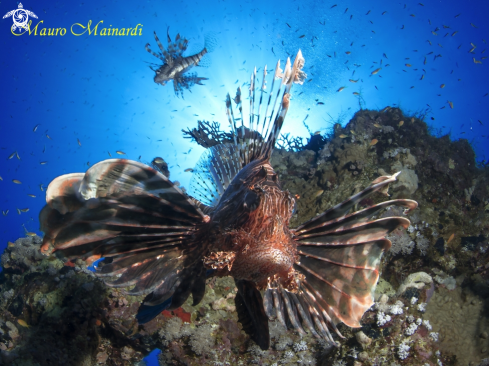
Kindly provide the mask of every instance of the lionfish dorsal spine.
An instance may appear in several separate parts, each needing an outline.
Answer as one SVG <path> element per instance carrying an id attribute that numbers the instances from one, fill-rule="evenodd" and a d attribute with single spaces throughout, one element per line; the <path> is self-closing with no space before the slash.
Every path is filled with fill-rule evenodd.
<path id="1" fill-rule="evenodd" d="M 277 64 L 264 115 L 261 117 L 262 105 L 267 98 L 263 97 L 266 87 L 267 67 L 263 71 L 263 80 L 258 80 L 256 67 L 250 77 L 249 94 L 249 114 L 245 120 L 241 88 L 239 86 L 233 99 L 228 92 L 226 99 L 226 115 L 231 128 L 231 141 L 217 144 L 204 152 L 195 168 L 191 183 L 191 190 L 207 205 L 216 207 L 223 193 L 240 170 L 253 161 L 258 160 L 269 160 L 284 121 L 289 105 L 291 87 L 304 63 L 300 49 L 292 67 L 290 59 L 287 60 L 284 72 L 280 68 L 280 60 Z M 259 99 L 257 95 L 257 84 L 261 85 Z M 275 82 L 277 78 L 282 78 L 282 82 Z M 241 118 L 236 118 L 238 112 Z"/>

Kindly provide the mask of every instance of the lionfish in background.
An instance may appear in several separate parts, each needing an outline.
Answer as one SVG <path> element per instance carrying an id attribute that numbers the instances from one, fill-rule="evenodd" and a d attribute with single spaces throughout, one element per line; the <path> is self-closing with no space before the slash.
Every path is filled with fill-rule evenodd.
<path id="1" fill-rule="evenodd" d="M 195 84 L 203 85 L 200 81 L 209 79 L 200 77 L 195 73 L 184 75 L 194 66 L 198 66 L 201 60 L 206 54 L 212 50 L 214 42 L 210 36 L 207 36 L 203 50 L 196 54 L 184 58 L 183 53 L 187 50 L 188 40 L 177 35 L 174 42 L 172 42 L 169 33 L 169 26 L 167 32 L 168 50 L 165 50 L 154 31 L 154 36 L 160 50 L 158 54 L 152 51 L 147 43 L 145 47 L 148 52 L 163 61 L 163 64 L 157 69 L 150 67 L 155 73 L 154 82 L 161 85 L 165 85 L 168 81 L 173 80 L 175 94 L 183 97 L 183 89 L 189 90 Z"/>
<path id="2" fill-rule="evenodd" d="M 373 303 L 373 293 L 378 279 L 381 256 L 392 245 L 384 236 L 400 226 L 408 228 L 410 221 L 401 217 L 391 217 L 370 221 L 371 217 L 389 206 L 404 206 L 408 211 L 418 207 L 415 201 L 403 199 L 387 201 L 356 212 L 349 213 L 357 203 L 376 192 L 387 192 L 388 184 L 396 180 L 396 175 L 379 177 L 366 189 L 294 229 L 289 229 L 289 221 L 294 211 L 295 201 L 289 192 L 281 189 L 279 180 L 270 163 L 271 154 L 288 110 L 292 83 L 302 83 L 306 76 L 302 71 L 304 60 L 299 50 L 292 67 L 289 58 L 283 72 L 278 61 L 266 105 L 263 101 L 267 70 L 265 66 L 258 103 L 256 69 L 251 79 L 248 124 L 245 128 L 241 92 L 239 88 L 233 102 L 228 93 L 226 102 L 227 116 L 231 126 L 231 139 L 208 148 L 198 162 L 190 188 L 193 197 L 184 193 L 159 171 L 136 161 L 117 159 L 105 160 L 91 167 L 87 172 L 64 175 L 53 180 L 47 190 L 47 204 L 40 213 L 41 230 L 45 232 L 41 251 L 47 253 L 53 248 L 69 259 L 83 258 L 88 264 L 104 256 L 95 274 L 102 277 L 111 277 L 107 284 L 113 287 L 135 286 L 128 295 L 147 295 L 136 316 L 140 324 L 150 321 L 165 309 L 171 310 L 180 307 L 191 294 L 195 307 L 204 297 L 206 278 L 213 276 L 233 276 L 238 290 L 235 301 L 239 321 L 248 335 L 263 349 L 270 348 L 269 319 L 277 319 L 302 334 L 308 332 L 335 344 L 330 329 L 342 337 L 336 326 L 340 321 L 351 327 L 359 327 L 363 314 Z"/>

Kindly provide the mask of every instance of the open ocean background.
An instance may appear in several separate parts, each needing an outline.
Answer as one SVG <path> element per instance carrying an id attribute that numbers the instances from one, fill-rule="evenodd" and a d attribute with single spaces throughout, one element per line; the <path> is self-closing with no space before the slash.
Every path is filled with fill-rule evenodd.
<path id="1" fill-rule="evenodd" d="M 305 84 L 292 89 L 291 107 L 282 133 L 309 138 L 304 120 L 311 132 L 329 133 L 334 122 L 346 124 L 359 108 L 359 100 L 352 92 L 360 92 L 366 109 L 381 109 L 387 106 L 399 106 L 407 114 L 423 115 L 437 137 L 448 133 L 452 140 L 463 138 L 472 143 L 480 165 L 489 160 L 489 60 L 485 59 L 489 40 L 489 1 L 431 1 L 421 2 L 353 1 L 212 1 L 70 1 L 60 2 L 27 0 L 22 6 L 37 15 L 38 19 L 31 18 L 33 28 L 39 21 L 38 34 L 15 36 L 11 33 L 12 17 L 3 18 L 0 24 L 0 94 L 0 211 L 0 251 L 27 231 L 39 233 L 38 213 L 45 203 L 45 189 L 53 178 L 66 173 L 83 172 L 90 166 L 104 159 L 121 157 L 149 163 L 157 155 L 168 161 L 172 178 L 188 188 L 191 173 L 183 171 L 194 166 L 203 149 L 183 137 L 181 130 L 196 127 L 198 120 L 217 121 L 227 130 L 224 99 L 228 91 L 233 97 L 239 85 L 245 97 L 253 67 L 274 69 L 279 58 L 283 68 L 287 56 L 293 57 L 300 48 L 306 60 L 304 71 L 309 75 Z M 177 33 L 189 40 L 188 55 L 202 51 L 205 35 L 212 34 L 217 40 L 217 47 L 208 57 L 208 66 L 191 70 L 208 80 L 184 93 L 184 99 L 175 96 L 172 85 L 155 85 L 149 64 L 161 62 L 144 50 L 146 43 L 158 51 L 153 35 L 155 30 L 165 47 L 167 26 L 173 41 Z M 100 20 L 99 28 L 133 28 L 139 23 L 143 34 L 134 36 L 73 35 L 70 29 L 75 22 L 86 26 L 91 19 L 93 28 Z M 65 36 L 40 36 L 41 28 L 66 28 Z M 1 16 L 18 7 L 17 1 L 0 1 Z"/>

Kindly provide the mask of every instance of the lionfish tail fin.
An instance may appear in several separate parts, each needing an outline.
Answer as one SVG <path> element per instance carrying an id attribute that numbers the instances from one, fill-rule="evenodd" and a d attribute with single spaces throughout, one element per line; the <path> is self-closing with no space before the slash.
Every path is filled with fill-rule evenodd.
<path id="1" fill-rule="evenodd" d="M 40 213 L 41 230 L 45 232 L 42 249 L 45 253 L 54 251 L 69 259 L 81 258 L 89 263 L 104 257 L 97 268 L 96 275 L 107 278 L 106 284 L 112 287 L 134 286 L 128 293 L 132 295 L 151 294 L 145 303 L 149 306 L 159 305 L 171 299 L 170 308 L 180 306 L 190 294 L 201 299 L 205 288 L 205 271 L 201 259 L 203 247 L 196 242 L 193 233 L 209 219 L 187 196 L 164 175 L 141 163 L 122 159 L 111 159 L 95 164 L 85 173 L 70 174 L 56 178 L 47 188 L 47 204 Z"/>
<path id="2" fill-rule="evenodd" d="M 293 266 L 294 272 L 299 273 L 296 293 L 289 292 L 279 286 L 268 289 L 265 295 L 265 307 L 270 316 L 275 316 L 282 322 L 291 325 L 300 332 L 306 330 L 317 336 L 325 338 L 334 343 L 328 328 L 341 335 L 335 327 L 340 321 L 351 327 L 360 327 L 360 321 L 363 315 L 373 304 L 373 296 L 378 279 L 382 255 L 391 247 L 391 243 L 385 236 L 400 226 L 407 228 L 410 224 L 409 220 L 403 217 L 388 217 L 375 220 L 370 219 L 388 206 L 402 206 L 408 211 L 415 209 L 418 205 L 415 201 L 403 199 L 387 201 L 350 214 L 345 213 L 359 201 L 377 191 L 386 190 L 388 184 L 395 180 L 396 175 L 379 178 L 364 190 L 331 209 L 309 221 L 293 231 L 297 244 L 299 259 Z"/>

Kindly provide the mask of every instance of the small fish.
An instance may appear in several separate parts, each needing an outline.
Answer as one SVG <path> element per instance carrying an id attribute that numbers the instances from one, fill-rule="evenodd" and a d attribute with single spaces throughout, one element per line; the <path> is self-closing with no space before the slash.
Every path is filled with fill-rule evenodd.
<path id="1" fill-rule="evenodd" d="M 349 51 L 344 52 L 348 55 L 350 55 L 352 53 Z"/>
<path id="2" fill-rule="evenodd" d="M 16 208 L 18 209 L 16 209 L 19 215 L 21 215 L 21 213 L 20 209 Z"/>
<path id="3" fill-rule="evenodd" d="M 342 134 L 338 136 L 343 139 L 348 137 L 348 135 Z"/>
<path id="4" fill-rule="evenodd" d="M 412 65 L 408 63 L 406 63 L 405 66 L 407 67 L 411 67 Z"/>
<path id="5" fill-rule="evenodd" d="M 331 9 L 337 6 L 337 4 L 335 4 L 331 6 L 330 9 Z"/>
<path id="6" fill-rule="evenodd" d="M 40 190 L 43 191 L 44 191 L 43 186 L 43 184 L 40 184 Z"/>
<path id="7" fill-rule="evenodd" d="M 457 18 L 462 14 L 460 13 L 456 15 L 455 14 L 454 18 Z"/>
<path id="8" fill-rule="evenodd" d="M 111 153 L 108 151 L 109 158 L 110 157 L 112 157 Z"/>
<path id="9" fill-rule="evenodd" d="M 37 235 L 35 232 L 27 232 L 26 235 L 33 237 Z"/>
<path id="10" fill-rule="evenodd" d="M 437 33 L 433 31 L 431 31 L 432 34 L 436 36 L 437 36 Z"/>
<path id="11" fill-rule="evenodd" d="M 479 27 L 476 26 L 472 23 L 470 23 L 472 27 L 477 28 Z"/>
<path id="12" fill-rule="evenodd" d="M 319 131 L 315 131 L 314 134 L 314 136 L 320 135 L 322 133 Z"/>
<path id="13" fill-rule="evenodd" d="M 16 151 L 15 151 L 10 155 L 9 156 L 7 160 L 9 160 L 13 158 L 16 154 Z"/>
<path id="14" fill-rule="evenodd" d="M 453 102 L 449 101 L 448 102 L 449 104 L 451 109 L 453 109 Z"/>
<path id="15" fill-rule="evenodd" d="M 15 243 L 8 241 L 8 247 L 14 247 L 15 245 Z"/>
<path id="16" fill-rule="evenodd" d="M 0 175 L 0 181 L 3 181 L 3 179 Z"/>
<path id="17" fill-rule="evenodd" d="M 405 121 L 401 120 L 398 125 L 398 127 L 400 127 L 405 123 L 403 122 Z"/>
<path id="18" fill-rule="evenodd" d="M 336 91 L 339 92 L 340 92 L 344 90 L 345 88 L 346 87 L 341 87 Z"/>
<path id="19" fill-rule="evenodd" d="M 454 31 L 451 35 L 452 37 L 458 33 L 458 31 Z"/>
<path id="20" fill-rule="evenodd" d="M 158 157 L 154 159 L 154 162 L 160 164 L 166 162 L 160 157 Z"/>
<path id="21" fill-rule="evenodd" d="M 122 151 L 116 151 L 117 154 L 122 155 L 127 155 Z"/>
<path id="22" fill-rule="evenodd" d="M 476 65 L 477 64 L 482 64 L 482 61 L 476 60 L 474 57 L 473 60 Z"/>
<path id="23" fill-rule="evenodd" d="M 324 192 L 324 190 L 318 190 L 314 195 L 313 197 L 316 198 L 323 194 Z"/>
<path id="24" fill-rule="evenodd" d="M 21 319 L 19 319 L 17 320 L 18 324 L 19 324 L 23 327 L 30 328 L 30 327 L 27 323 L 27 322 Z"/>
<path id="25" fill-rule="evenodd" d="M 317 105 L 324 105 L 324 102 L 317 102 L 316 106 Z"/>
<path id="26" fill-rule="evenodd" d="M 351 79 L 348 80 L 353 83 L 357 83 L 359 80 L 360 79 L 355 80 Z"/>
<path id="27" fill-rule="evenodd" d="M 361 94 L 357 92 L 353 92 L 353 95 L 359 95 Z"/>
<path id="28" fill-rule="evenodd" d="M 23 208 L 25 209 L 20 209 L 21 212 L 25 212 L 24 213 L 29 211 L 31 209 L 27 208 Z"/>
<path id="29" fill-rule="evenodd" d="M 46 137 L 51 140 L 53 139 L 47 134 L 46 133 Z"/>
<path id="30" fill-rule="evenodd" d="M 370 141 L 370 146 L 373 146 L 377 144 L 378 143 L 378 139 L 375 139 L 375 138 Z"/>
<path id="31" fill-rule="evenodd" d="M 445 84 L 441 84 L 440 87 L 440 88 L 444 88 L 445 86 Z"/>
<path id="32" fill-rule="evenodd" d="M 36 196 L 32 194 L 27 194 L 29 197 L 36 198 Z"/>
<path id="33" fill-rule="evenodd" d="M 16 156 L 18 160 L 21 160 L 19 155 L 17 151 L 16 153 Z"/>
<path id="34" fill-rule="evenodd" d="M 77 138 L 78 145 L 81 147 L 82 146 L 80 140 Z"/>
<path id="35" fill-rule="evenodd" d="M 14 182 L 12 183 L 18 184 L 22 184 L 21 181 L 20 181 L 16 179 L 11 180 Z"/>
<path id="36" fill-rule="evenodd" d="M 291 27 L 288 23 L 285 23 L 290 29 Z"/>
<path id="37" fill-rule="evenodd" d="M 40 165 L 44 165 L 47 164 L 47 161 L 42 161 L 41 160 Z"/>
<path id="38" fill-rule="evenodd" d="M 9 210 L 4 210 L 6 211 L 2 211 L 2 214 L 5 216 L 7 216 L 9 212 Z"/>
<path id="39" fill-rule="evenodd" d="M 185 172 L 193 172 L 194 171 L 193 168 L 188 168 L 183 171 Z"/>
<path id="40" fill-rule="evenodd" d="M 381 69 L 382 68 L 378 68 L 376 69 L 370 73 L 372 74 L 370 75 L 374 75 L 378 73 Z"/>
<path id="41" fill-rule="evenodd" d="M 454 234 L 453 232 L 447 241 L 447 245 L 448 244 L 454 239 Z"/>
<path id="42" fill-rule="evenodd" d="M 41 124 L 38 124 L 33 128 L 33 132 L 36 132 L 37 130 L 40 125 Z"/>
<path id="43" fill-rule="evenodd" d="M 377 123 L 375 123 L 374 126 L 378 128 L 382 128 L 382 125 L 381 125 Z"/>

